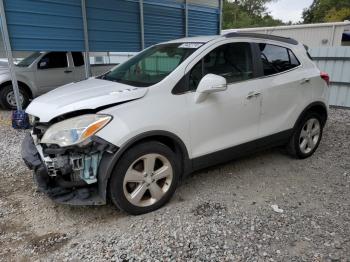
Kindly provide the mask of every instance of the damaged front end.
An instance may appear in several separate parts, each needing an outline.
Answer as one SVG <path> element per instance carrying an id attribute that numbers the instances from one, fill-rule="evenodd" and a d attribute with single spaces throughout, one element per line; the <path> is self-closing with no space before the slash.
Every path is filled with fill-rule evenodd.
<path id="1" fill-rule="evenodd" d="M 106 203 L 106 194 L 105 189 L 98 185 L 101 178 L 99 174 L 104 172 L 101 163 L 103 159 L 109 158 L 118 150 L 115 146 L 110 144 L 99 137 L 93 135 L 81 142 L 73 145 L 63 146 L 53 143 L 47 144 L 43 142 L 43 137 L 49 127 L 46 125 L 35 124 L 31 133 L 27 134 L 22 144 L 22 157 L 27 166 L 34 171 L 34 179 L 40 192 L 46 193 L 50 198 L 57 202 L 74 205 L 102 205 Z"/>

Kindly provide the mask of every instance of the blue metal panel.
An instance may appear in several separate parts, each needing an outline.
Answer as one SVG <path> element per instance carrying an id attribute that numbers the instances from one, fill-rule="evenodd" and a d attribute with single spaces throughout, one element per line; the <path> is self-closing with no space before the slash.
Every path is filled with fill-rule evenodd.
<path id="1" fill-rule="evenodd" d="M 84 37 L 81 4 L 81 0 L 4 0 L 4 4 L 12 49 L 16 51 L 84 51 Z M 86 0 L 89 41 L 90 51 L 139 51 L 141 47 L 140 11 L 139 0 Z M 184 0 L 144 0 L 144 20 L 145 42 L 146 46 L 173 39 L 184 37 L 185 33 L 185 7 Z M 189 7 L 189 32 L 190 36 L 217 34 L 219 29 L 219 9 L 208 0 L 191 0 Z"/>
<path id="2" fill-rule="evenodd" d="M 4 4 L 7 20 L 12 49 L 18 51 L 34 51 L 53 50 L 60 51 L 71 50 L 76 51 L 83 50 L 84 43 L 81 6 L 80 5 L 80 0 L 4 0 Z"/>
<path id="3" fill-rule="evenodd" d="M 188 21 L 189 36 L 208 35 L 215 35 L 219 34 L 219 22 L 220 24 L 219 17 L 219 9 L 212 8 L 196 5 L 189 5 L 189 23 Z"/>
<path id="4" fill-rule="evenodd" d="M 183 37 L 185 33 L 184 18 L 184 5 L 175 0 L 166 0 L 160 3 L 156 1 L 152 0 L 144 0 L 144 15 L 145 37 L 145 45 L 146 47 L 157 43 Z"/>
<path id="5" fill-rule="evenodd" d="M 86 0 L 88 22 L 88 26 L 90 50 L 95 51 L 117 51 L 121 52 L 126 51 L 139 51 L 141 48 L 140 23 L 139 14 L 139 5 L 138 1 L 112 0 L 104 0 L 102 6 L 100 0 Z"/>

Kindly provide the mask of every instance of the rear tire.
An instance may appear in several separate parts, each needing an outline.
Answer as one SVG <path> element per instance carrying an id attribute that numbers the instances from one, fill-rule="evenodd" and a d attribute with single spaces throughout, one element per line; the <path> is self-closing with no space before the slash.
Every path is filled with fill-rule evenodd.
<path id="1" fill-rule="evenodd" d="M 288 152 L 294 157 L 300 159 L 304 159 L 312 156 L 317 149 L 321 141 L 323 133 L 324 122 L 322 117 L 318 114 L 314 112 L 308 112 L 301 120 L 297 125 L 295 129 L 287 147 Z"/>
<path id="2" fill-rule="evenodd" d="M 109 191 L 112 202 L 120 209 L 130 214 L 138 215 L 154 211 L 158 209 L 167 203 L 175 192 L 180 176 L 180 170 L 178 157 L 172 150 L 160 142 L 152 141 L 138 144 L 126 151 L 117 164 L 111 176 L 109 184 Z"/>
<path id="3" fill-rule="evenodd" d="M 8 85 L 0 89 L 0 104 L 3 109 L 10 110 L 16 110 L 16 105 L 14 93 L 12 85 Z M 28 93 L 21 87 L 19 87 L 20 97 L 21 102 L 22 100 L 22 108 L 26 108 L 28 105 L 30 101 L 30 97 Z"/>

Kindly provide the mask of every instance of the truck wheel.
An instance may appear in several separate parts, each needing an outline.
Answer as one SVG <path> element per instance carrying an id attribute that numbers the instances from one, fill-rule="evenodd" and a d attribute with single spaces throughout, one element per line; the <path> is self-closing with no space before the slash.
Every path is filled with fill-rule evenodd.
<path id="1" fill-rule="evenodd" d="M 0 104 L 3 109 L 11 110 L 15 110 L 16 108 L 16 102 L 14 92 L 12 86 L 13 85 L 10 85 L 6 86 L 0 90 Z M 26 108 L 28 106 L 30 97 L 26 91 L 21 87 L 19 87 L 20 100 L 22 105 L 22 108 Z"/>
<path id="2" fill-rule="evenodd" d="M 314 154 L 318 147 L 322 138 L 324 123 L 321 116 L 319 114 L 312 112 L 308 112 L 305 116 L 300 122 L 297 126 L 293 134 L 287 147 L 288 152 L 293 156 L 300 159 L 304 159 L 309 157 Z"/>
<path id="3" fill-rule="evenodd" d="M 168 202 L 174 193 L 178 183 L 180 175 L 180 169 L 178 165 L 179 161 L 175 153 L 165 145 L 155 141 L 142 143 L 135 146 L 130 149 L 123 155 L 113 171 L 109 185 L 109 191 L 112 202 L 119 208 L 124 211 L 131 214 L 136 215 L 147 213 L 155 210 L 161 207 Z"/>

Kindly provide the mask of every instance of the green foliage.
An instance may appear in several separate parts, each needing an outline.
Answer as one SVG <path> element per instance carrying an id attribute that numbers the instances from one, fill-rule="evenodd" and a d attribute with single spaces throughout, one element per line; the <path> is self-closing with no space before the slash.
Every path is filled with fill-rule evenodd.
<path id="1" fill-rule="evenodd" d="M 303 15 L 304 23 L 332 22 L 340 22 L 350 18 L 349 10 L 350 8 L 350 0 L 314 0 L 312 4 L 309 8 L 304 10 Z"/>
<path id="2" fill-rule="evenodd" d="M 333 7 L 327 15 L 326 14 L 325 20 L 328 22 L 337 22 L 346 20 L 350 20 L 350 8 L 346 7 L 345 7 L 338 10 L 334 8 Z"/>
<path id="3" fill-rule="evenodd" d="M 267 11 L 266 4 L 276 0 L 233 0 L 235 1 L 224 0 L 223 11 L 223 29 L 236 28 L 253 27 L 257 27 L 274 26 L 281 25 L 284 23 L 280 20 L 277 20 L 270 16 Z"/>

